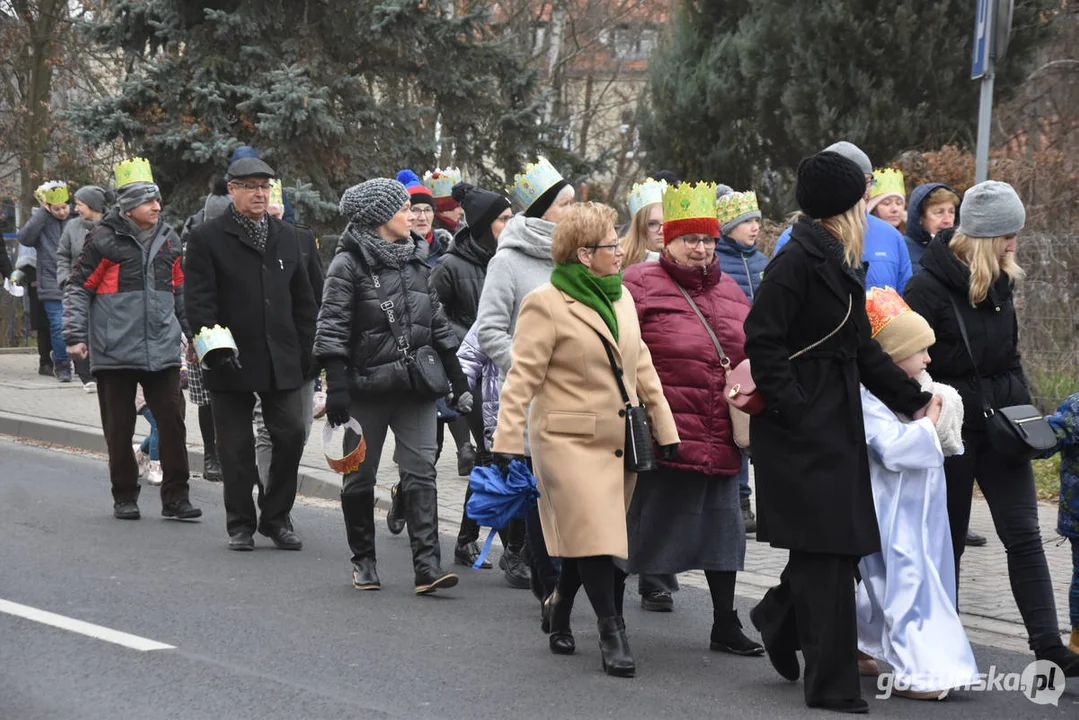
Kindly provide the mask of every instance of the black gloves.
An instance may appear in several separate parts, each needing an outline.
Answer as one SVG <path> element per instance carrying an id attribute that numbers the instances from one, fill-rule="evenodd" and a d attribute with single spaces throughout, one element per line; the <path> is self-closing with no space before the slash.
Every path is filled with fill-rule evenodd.
<path id="1" fill-rule="evenodd" d="M 238 372 L 242 369 L 242 366 L 234 353 L 223 350 L 215 350 L 204 356 L 204 361 L 208 368 L 212 370 L 227 369 Z"/>
<path id="2" fill-rule="evenodd" d="M 499 469 L 504 476 L 508 474 L 510 463 L 515 460 L 522 462 L 527 464 L 527 457 L 523 455 L 501 453 L 495 452 L 492 456 L 493 465 Z"/>
<path id="3" fill-rule="evenodd" d="M 661 446 L 659 455 L 661 460 L 666 461 L 672 461 L 676 459 L 678 455 L 679 443 Z"/>
<path id="4" fill-rule="evenodd" d="M 326 418 L 330 425 L 335 427 L 346 424 L 350 418 L 350 411 L 351 400 L 344 361 L 337 358 L 323 362 L 326 372 Z"/>

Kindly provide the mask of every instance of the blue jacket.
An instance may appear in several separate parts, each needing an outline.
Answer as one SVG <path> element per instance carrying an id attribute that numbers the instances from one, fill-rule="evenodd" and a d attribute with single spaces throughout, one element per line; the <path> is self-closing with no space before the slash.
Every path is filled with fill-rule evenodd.
<path id="1" fill-rule="evenodd" d="M 754 301 L 757 289 L 760 284 L 764 269 L 770 260 L 755 246 L 745 246 L 732 239 L 723 236 L 716 245 L 716 254 L 722 271 L 736 281 L 751 303 Z"/>
<path id="2" fill-rule="evenodd" d="M 1060 463 L 1060 482 L 1058 528 L 1058 533 L 1071 538 L 1079 538 L 1079 393 L 1075 393 L 1067 398 L 1052 416 L 1047 418 L 1058 438 L 1058 448 L 1061 454 Z"/>
<path id="3" fill-rule="evenodd" d="M 921 226 L 921 205 L 930 192 L 940 187 L 951 188 L 943 183 L 929 183 L 915 187 L 910 196 L 907 212 L 906 229 L 904 238 L 907 245 L 912 266 L 921 269 L 921 259 L 928 244 L 933 237 Z"/>
<path id="4" fill-rule="evenodd" d="M 902 235 L 888 223 L 873 215 L 867 214 L 868 224 L 864 242 L 863 261 L 868 263 L 866 282 L 866 288 L 879 287 L 891 287 L 901 295 L 908 281 L 912 276 L 911 259 Z M 789 239 L 791 230 L 789 226 L 777 241 L 775 252 L 777 255 Z"/>

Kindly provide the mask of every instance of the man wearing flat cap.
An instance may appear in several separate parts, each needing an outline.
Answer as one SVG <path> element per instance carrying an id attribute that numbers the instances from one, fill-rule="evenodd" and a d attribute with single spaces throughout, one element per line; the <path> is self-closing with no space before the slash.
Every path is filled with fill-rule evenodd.
<path id="1" fill-rule="evenodd" d="M 236 354 L 212 353 L 204 356 L 204 384 L 209 393 L 217 435 L 218 454 L 222 470 L 230 550 L 253 550 L 255 531 L 269 537 L 279 549 L 300 550 L 303 544 L 288 522 L 297 487 L 297 473 L 303 450 L 305 433 L 301 396 L 304 378 L 313 361 L 313 343 L 317 308 L 301 249 L 313 243 L 309 231 L 277 220 L 267 213 L 273 169 L 259 158 L 241 158 L 230 164 L 226 177 L 233 205 L 222 215 L 199 225 L 188 234 L 185 266 L 187 318 L 192 335 L 216 326 L 230 330 L 237 349 Z M 257 517 L 252 492 L 258 481 L 251 417 L 256 393 L 261 402 L 263 417 L 273 445 L 268 483 L 258 502 L 261 517 Z"/>

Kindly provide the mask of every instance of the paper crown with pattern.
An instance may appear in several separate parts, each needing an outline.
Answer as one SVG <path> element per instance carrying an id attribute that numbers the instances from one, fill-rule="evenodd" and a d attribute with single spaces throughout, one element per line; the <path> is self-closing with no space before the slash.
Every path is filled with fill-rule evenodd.
<path id="1" fill-rule="evenodd" d="M 269 180 L 270 189 L 269 194 L 269 205 L 276 205 L 283 206 L 284 202 L 283 197 L 283 189 L 281 179 L 273 178 Z"/>
<path id="2" fill-rule="evenodd" d="M 721 226 L 747 214 L 760 212 L 756 195 L 754 191 L 740 192 L 730 192 L 717 200 L 716 207 L 717 219 Z"/>
<path id="3" fill-rule="evenodd" d="M 197 357 L 203 369 L 208 369 L 204 359 L 209 353 L 221 350 L 231 350 L 234 355 L 238 356 L 238 348 L 230 329 L 216 325 L 211 328 L 204 326 L 194 338 L 194 346 Z"/>
<path id="4" fill-rule="evenodd" d="M 62 181 L 48 181 L 39 186 L 34 193 L 34 197 L 40 202 L 51 205 L 58 204 L 63 204 L 69 201 L 69 192 L 67 184 Z"/>
<path id="5" fill-rule="evenodd" d="M 136 182 L 154 183 L 151 167 L 148 159 L 135 157 L 125 160 L 114 165 L 114 177 L 117 190 Z"/>
<path id="6" fill-rule="evenodd" d="M 897 194 L 905 198 L 906 197 L 904 178 L 902 172 L 896 169 L 890 168 L 878 169 L 873 172 L 874 183 L 870 195 L 870 199 L 887 194 Z"/>
<path id="7" fill-rule="evenodd" d="M 898 293 L 892 287 L 872 287 L 866 295 L 866 310 L 870 321 L 872 337 L 876 337 L 881 330 L 891 322 L 900 316 L 913 311 Z"/>
<path id="8" fill-rule="evenodd" d="M 627 197 L 627 201 L 631 217 L 635 217 L 642 208 L 648 205 L 662 202 L 664 194 L 669 187 L 665 180 L 656 181 L 650 177 L 643 183 L 635 183 Z"/>
<path id="9" fill-rule="evenodd" d="M 452 189 L 454 185 L 462 181 L 462 176 L 460 170 L 454 167 L 448 167 L 444 169 L 439 168 L 434 171 L 428 171 L 424 174 L 422 182 L 425 187 L 430 191 L 432 196 L 436 199 L 450 197 L 452 194 Z"/>
<path id="10" fill-rule="evenodd" d="M 888 287 L 875 287 L 870 289 L 866 296 L 866 311 L 871 327 L 871 334 L 881 347 L 894 361 L 899 362 L 935 344 L 936 340 L 934 331 L 924 318 L 912 310 L 895 289 Z"/>
<path id="11" fill-rule="evenodd" d="M 525 172 L 514 176 L 514 185 L 508 189 L 512 199 L 522 210 L 526 210 L 549 189 L 556 184 L 563 180 L 562 176 L 545 157 L 539 157 L 536 162 L 526 166 Z"/>
<path id="12" fill-rule="evenodd" d="M 717 238 L 720 234 L 719 224 L 716 214 L 716 183 L 699 182 L 694 185 L 684 182 L 675 187 L 669 187 L 662 198 L 664 223 L 663 228 L 665 245 L 681 235 L 702 234 Z"/>
<path id="13" fill-rule="evenodd" d="M 340 458 L 331 456 L 327 449 L 332 446 L 341 447 L 341 442 L 334 443 L 333 438 L 336 428 L 328 422 L 324 425 L 321 438 L 323 453 L 330 468 L 335 472 L 343 475 L 358 470 L 366 458 L 366 439 L 363 433 L 362 428 L 355 418 L 350 418 L 348 422 L 340 427 L 352 430 L 360 438 L 355 450 Z"/>

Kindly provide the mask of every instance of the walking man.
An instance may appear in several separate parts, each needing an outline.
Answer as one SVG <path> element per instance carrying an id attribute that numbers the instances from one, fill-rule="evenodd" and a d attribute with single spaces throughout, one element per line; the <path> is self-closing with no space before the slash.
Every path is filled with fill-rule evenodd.
<path id="1" fill-rule="evenodd" d="M 109 457 L 109 468 L 116 519 L 138 520 L 139 473 L 132 446 L 136 415 L 135 406 L 136 387 L 142 385 L 145 400 L 157 423 L 163 480 L 160 489 L 163 517 L 185 520 L 199 518 L 203 512 L 189 503 L 189 474 L 184 416 L 186 407 L 180 387 L 181 337 L 186 332 L 180 242 L 174 230 L 160 219 L 161 197 L 146 159 L 136 158 L 115 165 L 118 204 L 89 236 L 65 288 L 63 336 L 68 355 L 78 361 L 90 357 L 91 372 L 97 377 L 99 404 Z"/>
<path id="2" fill-rule="evenodd" d="M 217 449 L 222 469 L 229 549 L 242 551 L 253 550 L 255 530 L 270 538 L 278 549 L 300 550 L 303 542 L 290 527 L 289 515 L 295 499 L 298 468 L 303 451 L 305 430 L 302 414 L 302 387 L 312 360 L 317 310 L 302 249 L 314 243 L 309 232 L 274 218 L 267 213 L 273 169 L 259 158 L 242 158 L 231 163 L 226 177 L 232 204 L 225 213 L 194 228 L 188 236 L 186 262 L 188 320 L 193 334 L 217 326 L 230 329 L 238 350 L 237 356 L 209 355 L 203 381 L 209 393 L 217 435 Z M 257 393 L 273 446 L 267 485 L 258 502 L 262 518 L 257 518 L 252 492 L 258 481 L 251 416 Z"/>

